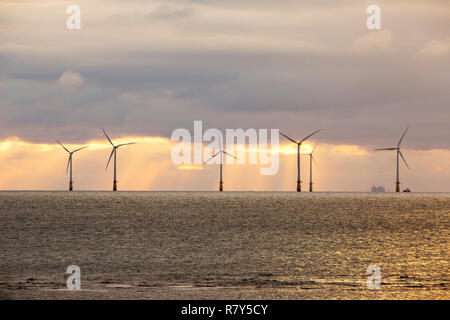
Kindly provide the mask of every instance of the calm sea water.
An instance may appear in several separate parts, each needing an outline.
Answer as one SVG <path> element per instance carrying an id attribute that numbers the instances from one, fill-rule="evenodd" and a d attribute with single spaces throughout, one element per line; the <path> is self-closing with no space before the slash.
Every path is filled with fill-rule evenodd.
<path id="1" fill-rule="evenodd" d="M 0 192 L 0 298 L 117 299 L 205 299 L 260 299 L 450 299 L 449 269 L 450 194 L 397 194 L 313 193 L 187 192 Z M 66 290 L 66 267 L 77 264 L 81 269 L 81 291 Z M 369 290 L 366 283 L 368 265 L 378 265 L 381 271 L 381 289 Z"/>

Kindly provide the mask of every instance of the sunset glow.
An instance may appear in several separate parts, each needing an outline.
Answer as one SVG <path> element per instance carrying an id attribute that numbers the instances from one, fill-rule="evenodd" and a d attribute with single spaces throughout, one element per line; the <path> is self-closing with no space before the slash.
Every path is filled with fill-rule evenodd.
<path id="1" fill-rule="evenodd" d="M 138 144 L 118 151 L 118 176 L 119 184 L 123 190 L 216 190 L 218 169 L 217 165 L 173 164 L 170 159 L 171 150 L 176 143 L 167 138 L 127 136 L 113 139 L 116 144 L 136 140 Z M 384 185 L 388 188 L 392 188 L 392 170 L 384 170 L 393 167 L 394 156 L 389 154 L 378 154 L 357 146 L 339 145 L 332 145 L 321 143 L 314 152 L 319 166 L 315 169 L 315 182 L 318 191 L 368 190 L 372 185 Z M 28 142 L 15 138 L 0 141 L 0 167 L 2 171 L 0 182 L 0 189 L 28 189 L 32 190 L 51 189 L 66 189 L 67 180 L 65 173 L 67 161 L 67 153 L 57 144 L 40 144 Z M 260 165 L 240 164 L 225 164 L 224 169 L 225 182 L 230 190 L 291 190 L 295 183 L 296 161 L 296 146 L 284 142 L 280 147 L 280 170 L 275 176 L 260 176 L 259 171 Z M 88 141 L 80 144 L 66 144 L 70 150 L 89 144 L 89 148 L 74 155 L 74 181 L 79 190 L 109 190 L 112 180 L 111 171 L 104 169 L 112 146 L 105 140 Z M 412 150 L 405 150 L 414 170 L 402 169 L 404 185 L 415 185 L 417 191 L 433 190 L 433 184 L 444 186 L 450 178 L 450 171 L 447 165 L 450 161 L 450 151 L 444 150 L 417 151 Z M 302 145 L 302 173 L 305 183 L 309 178 L 309 159 L 306 154 L 311 151 L 315 143 Z M 236 146 L 240 150 L 244 149 L 248 153 L 258 151 L 244 146 Z M 417 172 L 425 172 L 429 178 L 425 182 Z M 341 185 L 345 179 L 353 184 Z M 354 168 L 360 168 L 360 173 L 356 174 Z M 424 165 L 424 158 L 431 166 Z"/>

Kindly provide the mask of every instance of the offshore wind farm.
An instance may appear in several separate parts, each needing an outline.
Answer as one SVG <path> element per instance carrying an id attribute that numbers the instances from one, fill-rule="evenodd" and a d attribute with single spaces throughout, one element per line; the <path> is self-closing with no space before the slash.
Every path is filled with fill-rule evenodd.
<path id="1" fill-rule="evenodd" d="M 91 300 L 183 300 L 164 304 L 164 319 L 173 311 L 183 320 L 179 305 L 200 306 L 205 300 L 217 306 L 227 300 L 238 300 L 237 305 L 266 304 L 269 318 L 282 319 L 272 300 L 449 300 L 450 290 L 448 243 L 450 239 L 450 94 L 450 1 L 437 0 L 393 1 L 253 1 L 172 0 L 120 1 L 0 0 L 1 31 L 0 60 L 0 300 L 82 299 Z M 34 308 L 28 308 L 34 314 L 52 314 Z M 128 313 L 127 306 L 117 308 Z"/>
<path id="2" fill-rule="evenodd" d="M 218 159 L 219 169 L 219 191 L 223 192 L 223 172 L 224 156 L 230 157 L 236 160 L 240 160 L 232 154 L 224 150 L 221 136 L 214 141 L 213 155 L 208 158 L 202 165 L 206 165 L 214 159 Z M 112 159 L 113 159 L 113 191 L 117 191 L 117 152 L 118 148 L 129 145 L 136 144 L 136 142 L 129 142 L 117 144 L 114 144 L 104 129 L 101 130 L 112 147 L 112 149 L 106 165 L 106 170 L 107 170 Z M 396 167 L 396 177 L 395 192 L 400 192 L 399 169 L 399 160 L 402 159 L 408 169 L 410 168 L 400 149 L 400 146 L 409 128 L 409 125 L 403 133 L 395 147 L 374 149 L 374 151 L 396 151 L 397 158 Z M 307 136 L 298 141 L 293 139 L 280 131 L 280 135 L 284 137 L 291 142 L 295 143 L 297 147 L 297 192 L 301 192 L 300 162 L 302 151 L 302 144 L 316 134 L 323 130 L 321 129 L 315 131 Z M 59 145 L 69 154 L 66 170 L 66 174 L 70 172 L 69 185 L 69 191 L 73 191 L 72 168 L 73 154 L 88 147 L 88 146 L 78 148 L 73 151 L 69 151 L 60 141 L 56 140 Z M 313 192 L 313 163 L 317 165 L 317 163 L 313 155 L 318 143 L 315 143 L 310 152 L 305 154 L 309 157 L 309 192 Z M 410 188 L 406 188 L 404 192 L 410 192 Z M 230 146 L 234 149 L 235 149 L 235 146 Z M 192 146 L 188 146 L 189 150 Z"/>
<path id="3" fill-rule="evenodd" d="M 206 150 L 199 174 L 216 164 L 219 169 L 219 191 L 117 191 L 117 151 L 120 147 L 138 143 L 122 136 L 115 144 L 106 131 L 102 129 L 106 142 L 89 141 L 89 145 L 71 148 L 57 140 L 57 145 L 69 154 L 65 173 L 70 173 L 69 191 L 73 191 L 72 167 L 74 153 L 92 147 L 83 153 L 111 150 L 105 169 L 113 162 L 113 192 L 99 191 L 56 192 L 52 191 L 0 191 L 0 222 L 3 226 L 4 248 L 0 254 L 0 279 L 8 279 L 0 284 L 0 298 L 19 299 L 172 299 L 177 297 L 199 299 L 312 299 L 331 299 L 337 296 L 344 299 L 448 299 L 448 283 L 443 272 L 447 263 L 442 255 L 446 244 L 440 235 L 449 233 L 444 224 L 450 209 L 450 193 L 415 193 L 409 194 L 353 192 L 321 192 L 320 185 L 313 188 L 313 166 L 318 167 L 315 158 L 319 142 L 311 139 L 322 130 L 314 131 L 298 141 L 280 132 L 290 143 L 279 146 L 278 152 L 284 149 L 286 159 L 281 166 L 297 161 L 296 165 L 288 168 L 289 177 L 297 173 L 297 191 L 282 192 L 270 190 L 255 192 L 224 190 L 224 165 L 227 164 L 227 176 L 231 176 L 236 166 L 236 146 L 225 148 L 225 142 L 219 133 Z M 59 269 L 72 263 L 71 252 L 75 252 L 83 273 L 82 291 L 63 291 L 65 284 L 59 280 Z M 368 291 L 361 273 L 367 266 L 382 259 L 383 291 Z M 399 193 L 399 159 L 409 167 L 400 148 L 410 127 L 407 127 L 394 147 L 375 149 L 373 156 L 379 151 L 397 151 L 396 184 Z M 309 193 L 301 192 L 300 161 L 302 155 L 309 158 Z M 53 232 L 45 238 L 50 247 L 31 240 L 41 238 L 41 225 L 50 226 Z M 18 221 L 24 218 L 28 219 L 29 227 L 23 229 Z M 40 252 L 30 263 L 24 263 L 25 257 Z M 320 145 L 326 145 L 327 136 L 323 134 Z M 83 173 L 83 165 L 78 165 L 77 174 Z M 48 267 L 50 256 L 57 262 Z M 243 158 L 250 157 L 250 146 Z M 91 260 L 100 253 L 101 260 Z M 130 149 L 128 154 L 135 152 L 139 149 Z M 383 251 L 376 246 L 382 242 Z M 333 162 L 330 158 L 324 166 Z"/>
<path id="4" fill-rule="evenodd" d="M 245 163 L 245 160 L 261 158 L 261 153 L 276 154 L 277 159 L 283 154 L 287 161 L 295 151 L 285 144 L 273 146 L 275 149 L 264 147 L 254 148 L 257 142 L 256 140 L 248 139 L 249 145 L 232 145 L 234 144 L 227 145 L 229 152 L 224 148 L 223 137 L 213 137 L 212 152 L 209 156 L 200 149 L 200 158 L 206 157 L 201 166 L 181 165 L 175 166 L 175 170 L 191 170 L 198 171 L 198 176 L 214 159 L 219 166 L 219 191 L 223 191 L 223 174 L 224 156 L 235 160 L 239 160 L 235 155 L 238 148 L 243 153 L 244 162 L 228 162 L 232 171 L 237 171 L 240 165 L 245 164 L 247 168 L 261 167 L 261 163 Z M 306 155 L 309 159 L 309 168 L 305 173 L 309 174 L 309 192 L 313 192 L 313 167 L 318 165 L 313 155 L 319 142 L 308 142 L 305 148 L 304 144 L 323 129 L 317 130 L 298 141 L 275 129 L 280 135 L 296 145 L 295 153 L 297 157 L 296 167 L 297 179 L 297 192 L 302 192 L 301 175 L 301 156 Z M 408 126 L 403 132 L 396 146 L 387 148 L 380 148 L 374 149 L 375 153 L 368 154 L 373 157 L 380 151 L 396 151 L 396 169 L 395 192 L 400 192 L 400 159 L 405 164 L 406 168 L 411 169 L 404 156 L 401 150 L 401 145 L 410 127 Z M 118 180 L 117 179 L 117 150 L 121 147 L 136 144 L 136 141 L 130 142 L 125 141 L 130 138 L 120 139 L 121 143 L 114 144 L 104 129 L 102 129 L 103 134 L 106 138 L 106 140 L 112 148 L 106 164 L 106 171 L 112 160 L 113 166 L 113 191 L 117 191 Z M 75 150 L 71 151 L 57 139 L 56 141 L 59 146 L 63 148 L 69 155 L 66 168 L 66 174 L 69 174 L 69 191 L 73 191 L 73 155 L 77 152 L 88 148 L 89 146 L 80 147 L 74 146 Z M 183 140 L 182 144 L 183 153 L 182 158 L 190 163 L 186 156 L 190 156 L 192 151 L 198 150 L 198 145 L 190 145 Z M 279 171 L 281 171 L 293 173 L 293 167 L 288 165 L 287 168 L 284 168 L 287 164 L 285 161 L 271 174 L 274 181 L 278 180 L 280 176 Z M 329 192 L 330 191 L 337 192 L 356 191 L 365 192 L 370 185 L 367 185 L 362 188 L 354 190 L 340 189 L 315 188 L 315 191 Z M 254 188 L 252 184 L 246 183 L 247 189 L 237 189 L 241 191 L 250 191 L 254 190 L 265 191 L 288 191 L 268 188 L 261 188 L 256 182 Z M 104 144 L 91 140 L 91 152 L 104 148 Z M 177 185 L 175 178 L 173 184 L 179 187 L 174 189 L 180 191 L 209 190 L 202 187 L 193 190 L 189 188 L 184 189 L 182 185 Z M 366 174 L 363 170 L 351 172 L 352 179 L 355 179 Z M 124 190 L 142 190 L 142 188 L 128 184 L 128 187 Z M 402 191 L 409 192 L 415 190 L 414 185 L 411 184 Z M 241 129 L 226 129 L 239 133 L 246 133 Z M 244 141 L 252 135 L 243 135 L 239 140 Z M 349 155 L 347 162 L 358 157 L 355 155 Z M 330 157 L 326 163 L 331 164 L 336 160 Z M 83 165 L 79 165 L 78 171 L 83 173 Z M 249 170 L 246 170 L 248 178 L 252 179 Z M 172 144 L 171 147 L 174 150 L 180 148 Z M 37 185 L 34 189 L 40 190 L 44 189 Z M 149 188 L 147 190 L 163 190 L 165 189 Z M 327 175 L 322 175 L 322 179 L 327 177 L 330 173 L 328 170 Z M 46 173 L 47 177 L 52 175 L 53 171 Z M 260 173 L 254 171 L 253 175 L 260 175 Z M 140 161 L 147 162 L 143 156 Z M 152 162 L 149 162 L 147 166 L 152 167 Z M 341 167 L 332 166 L 340 171 Z M 423 192 L 428 190 L 419 189 L 418 191 Z M 383 184 L 386 180 L 378 180 Z M 166 182 L 170 183 L 170 179 L 165 179 Z M 326 136 L 322 141 L 326 143 Z M 276 166 L 278 166 L 279 158 L 276 162 Z M 135 153 L 135 150 L 131 150 L 130 153 Z M 200 143 L 201 148 L 206 147 Z M 380 174 L 382 171 L 389 172 L 380 169 Z M 43 181 L 48 181 L 45 177 Z M 234 190 L 230 187 L 229 191 Z M 145 143 L 144 139 L 141 143 Z M 174 154 L 172 150 L 172 158 Z M 168 153 L 167 157 L 171 157 Z M 370 170 L 368 166 L 366 170 Z"/>

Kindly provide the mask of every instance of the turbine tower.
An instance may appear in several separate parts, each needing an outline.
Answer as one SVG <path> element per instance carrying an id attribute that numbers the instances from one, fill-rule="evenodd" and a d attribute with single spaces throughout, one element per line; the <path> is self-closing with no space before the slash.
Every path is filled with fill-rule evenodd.
<path id="1" fill-rule="evenodd" d="M 321 129 L 320 129 L 302 139 L 298 142 L 291 138 L 281 132 L 279 133 L 287 139 L 296 144 L 297 144 L 297 188 L 297 192 L 301 192 L 301 187 L 300 168 L 300 159 L 301 147 L 302 143 L 312 136 L 321 131 L 323 130 Z"/>
<path id="2" fill-rule="evenodd" d="M 114 154 L 114 174 L 113 187 L 113 191 L 117 191 L 117 172 L 116 161 L 117 149 L 122 146 L 134 144 L 137 142 L 126 143 L 117 145 L 114 145 L 113 143 L 107 134 L 103 128 L 102 130 L 103 132 L 107 138 L 110 143 L 113 147 L 112 151 L 107 162 L 106 171 L 108 167 L 111 159 Z"/>
<path id="3" fill-rule="evenodd" d="M 56 140 L 58 144 L 60 144 L 64 150 L 68 152 L 69 154 L 69 156 L 66 171 L 66 175 L 70 167 L 70 174 L 69 187 L 69 191 L 73 191 L 72 168 L 72 164 L 73 154 L 78 151 L 79 151 L 88 147 L 88 146 L 83 147 L 75 150 L 73 151 L 69 151 L 60 141 Z"/>
<path id="4" fill-rule="evenodd" d="M 400 139 L 396 147 L 388 148 L 375 149 L 375 151 L 390 150 L 396 150 L 397 155 L 396 160 L 396 192 L 400 192 L 399 170 L 399 160 L 400 156 L 409 170 L 410 168 L 403 155 L 401 151 L 400 146 L 409 128 L 410 127 L 407 127 Z"/>
<path id="5" fill-rule="evenodd" d="M 227 155 L 236 159 L 238 159 L 237 158 L 223 150 L 221 140 L 220 143 L 220 150 L 216 153 L 203 164 L 206 164 L 212 159 L 218 155 L 220 155 L 220 174 L 219 187 L 219 191 L 222 192 L 223 190 L 223 154 Z"/>
<path id="6" fill-rule="evenodd" d="M 312 174 L 313 160 L 316 165 L 317 165 L 317 163 L 313 156 L 313 154 L 318 144 L 319 143 L 317 143 L 311 152 L 311 153 L 307 154 L 310 156 L 310 179 L 309 188 L 309 192 L 313 192 L 313 183 Z"/>

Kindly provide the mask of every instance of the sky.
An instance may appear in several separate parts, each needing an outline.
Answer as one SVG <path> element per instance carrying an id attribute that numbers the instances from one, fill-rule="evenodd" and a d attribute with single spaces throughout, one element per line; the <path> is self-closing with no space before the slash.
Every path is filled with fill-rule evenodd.
<path id="1" fill-rule="evenodd" d="M 374 152 L 373 148 L 394 147 L 405 128 L 411 126 L 401 148 L 411 169 L 401 166 L 402 187 L 408 187 L 415 191 L 435 191 L 450 192 L 450 3 L 446 0 L 343 0 L 339 1 L 199 0 L 189 1 L 97 0 L 61 1 L 0 0 L 0 189 L 66 189 L 68 177 L 64 174 L 68 156 L 54 140 L 58 139 L 72 147 L 90 144 L 89 148 L 74 155 L 75 188 L 91 190 L 112 188 L 112 172 L 104 169 L 111 150 L 100 129 L 105 127 L 117 141 L 135 140 L 140 143 L 119 150 L 119 188 L 133 190 L 217 190 L 218 170 L 216 166 L 177 166 L 171 162 L 170 151 L 174 144 L 169 138 L 176 128 L 193 129 L 194 120 L 202 120 L 205 128 L 277 128 L 293 137 L 300 138 L 319 128 L 324 129 L 305 148 L 310 148 L 318 141 L 314 181 L 318 191 L 368 191 L 372 185 L 381 185 L 391 191 L 395 185 L 395 152 Z M 258 165 L 229 165 L 224 169 L 225 190 L 295 190 L 296 172 L 295 146 L 281 138 L 280 169 L 275 176 L 260 176 Z M 371 31 L 366 28 L 367 8 L 370 4 L 381 7 L 381 30 Z M 71 3 L 81 7 L 81 30 L 66 29 L 67 8 Z M 302 159 L 302 178 L 304 187 L 309 181 L 309 162 L 306 154 Z"/>

